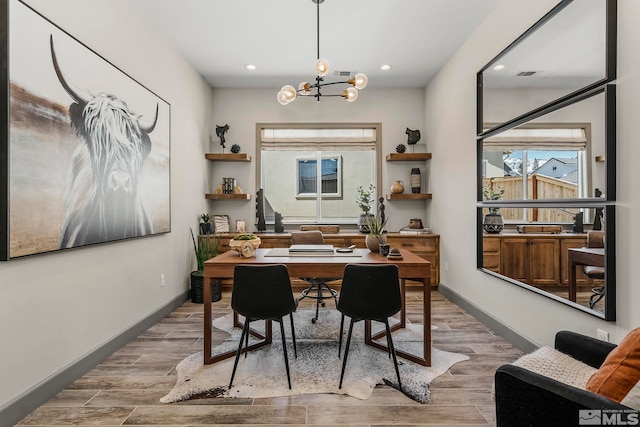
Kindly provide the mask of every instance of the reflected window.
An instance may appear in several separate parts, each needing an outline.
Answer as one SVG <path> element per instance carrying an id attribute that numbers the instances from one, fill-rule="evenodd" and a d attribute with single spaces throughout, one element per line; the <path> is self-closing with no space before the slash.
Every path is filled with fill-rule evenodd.
<path id="1" fill-rule="evenodd" d="M 541 200 L 574 199 L 589 197 L 590 192 L 589 177 L 590 126 L 587 124 L 575 127 L 549 127 L 516 128 L 483 140 L 483 153 L 482 170 L 483 186 L 491 185 L 503 190 L 502 200 Z M 528 215 L 526 209 L 509 209 L 510 215 L 503 217 L 508 221 L 541 221 Z"/>

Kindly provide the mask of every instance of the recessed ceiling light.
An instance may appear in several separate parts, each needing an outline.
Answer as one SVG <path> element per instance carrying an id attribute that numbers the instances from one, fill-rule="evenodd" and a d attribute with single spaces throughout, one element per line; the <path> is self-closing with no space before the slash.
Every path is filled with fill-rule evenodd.
<path id="1" fill-rule="evenodd" d="M 493 70 L 498 71 L 500 71 L 504 69 L 505 67 L 504 65 L 500 64 L 495 66 L 494 65 Z"/>
<path id="2" fill-rule="evenodd" d="M 380 69 L 383 71 L 387 71 L 391 69 L 392 67 L 392 66 L 388 64 L 385 64 L 380 67 Z"/>
<path id="3" fill-rule="evenodd" d="M 247 64 L 245 67 L 247 70 L 252 71 L 256 70 L 257 67 L 255 65 L 251 64 Z"/>

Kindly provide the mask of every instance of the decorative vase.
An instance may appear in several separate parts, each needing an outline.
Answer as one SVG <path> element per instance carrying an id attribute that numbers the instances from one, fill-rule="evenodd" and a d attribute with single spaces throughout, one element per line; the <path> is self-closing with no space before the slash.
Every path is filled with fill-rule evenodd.
<path id="1" fill-rule="evenodd" d="M 485 232 L 492 234 L 497 234 L 501 232 L 504 227 L 504 223 L 502 215 L 498 213 L 489 213 L 484 216 L 483 224 L 483 228 Z"/>
<path id="2" fill-rule="evenodd" d="M 420 193 L 421 189 L 421 176 L 420 169 L 418 168 L 412 168 L 411 171 L 410 180 L 412 193 L 416 193 L 414 194 Z"/>
<path id="3" fill-rule="evenodd" d="M 361 213 L 359 216 L 357 224 L 357 227 L 360 233 L 369 233 L 369 228 L 367 224 L 367 217 L 370 217 L 370 219 L 374 219 L 372 214 L 367 214 Z"/>
<path id="4" fill-rule="evenodd" d="M 194 303 L 198 303 L 200 304 L 204 302 L 204 273 L 200 270 L 195 270 L 197 271 L 192 271 L 190 275 L 191 279 L 191 301 Z M 218 280 L 210 280 L 211 292 L 211 301 L 214 302 L 221 300 L 222 296 L 221 290 L 222 290 L 221 282 Z"/>
<path id="5" fill-rule="evenodd" d="M 365 244 L 370 251 L 373 252 L 379 252 L 379 249 L 380 243 L 387 243 L 387 241 L 386 236 L 383 235 L 377 236 L 370 234 L 368 234 L 365 239 Z"/>
<path id="6" fill-rule="evenodd" d="M 212 224 L 210 223 L 200 223 L 200 234 L 203 235 L 210 234 L 212 231 Z"/>
<path id="7" fill-rule="evenodd" d="M 390 190 L 392 194 L 400 194 L 404 192 L 404 186 L 403 181 L 399 180 L 396 180 L 394 184 L 392 185 Z"/>

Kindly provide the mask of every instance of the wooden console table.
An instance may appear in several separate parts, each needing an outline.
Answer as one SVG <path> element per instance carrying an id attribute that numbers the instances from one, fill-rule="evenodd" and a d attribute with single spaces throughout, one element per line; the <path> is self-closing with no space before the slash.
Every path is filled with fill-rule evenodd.
<path id="1" fill-rule="evenodd" d="M 377 253 L 373 253 L 365 249 L 356 249 L 358 256 L 342 256 L 338 254 L 331 256 L 269 256 L 270 249 L 258 248 L 254 258 L 241 258 L 237 251 L 228 251 L 204 263 L 204 283 L 209 283 L 211 279 L 215 280 L 233 278 L 235 265 L 246 264 L 260 265 L 271 264 L 285 264 L 291 277 L 309 276 L 318 277 L 342 277 L 346 263 L 369 264 L 394 264 L 398 266 L 402 297 L 405 301 L 405 279 L 409 279 L 422 283 L 423 295 L 423 355 L 417 355 L 399 350 L 395 351 L 399 356 L 426 366 L 431 366 L 431 291 L 430 282 L 431 266 L 428 261 L 404 249 L 400 249 L 403 259 L 391 261 Z M 210 364 L 234 356 L 236 352 L 232 351 L 211 357 L 212 342 L 211 286 L 204 286 L 204 364 Z M 271 343 L 272 336 L 271 321 L 266 321 L 264 337 L 254 330 L 251 334 L 264 340 L 249 347 L 251 349 Z M 374 341 L 384 334 L 372 336 L 371 321 L 366 321 L 365 326 L 365 343 L 387 351 L 387 347 Z M 402 305 L 400 322 L 392 328 L 392 331 L 406 326 L 406 304 Z M 234 314 L 234 326 L 238 326 L 237 318 Z"/>

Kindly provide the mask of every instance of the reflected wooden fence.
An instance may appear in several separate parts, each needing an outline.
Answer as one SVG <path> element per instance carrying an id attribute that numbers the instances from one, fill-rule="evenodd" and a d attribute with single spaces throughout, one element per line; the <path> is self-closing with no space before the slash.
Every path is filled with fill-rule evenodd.
<path id="1" fill-rule="evenodd" d="M 578 198 L 577 185 L 554 178 L 540 175 L 529 175 L 527 181 L 527 192 L 530 199 L 573 199 Z M 572 223 L 574 214 L 580 211 L 579 209 L 561 208 L 527 208 L 527 215 L 528 221 L 533 222 L 556 223 Z M 504 189 L 503 200 L 523 200 L 523 194 L 522 177 L 505 177 L 483 178 L 483 186 L 493 185 L 495 189 Z M 524 220 L 523 208 L 499 208 L 505 221 Z M 483 213 L 488 213 L 486 208 Z"/>

